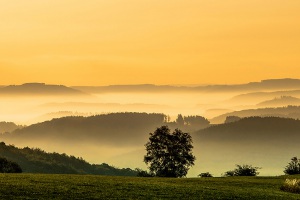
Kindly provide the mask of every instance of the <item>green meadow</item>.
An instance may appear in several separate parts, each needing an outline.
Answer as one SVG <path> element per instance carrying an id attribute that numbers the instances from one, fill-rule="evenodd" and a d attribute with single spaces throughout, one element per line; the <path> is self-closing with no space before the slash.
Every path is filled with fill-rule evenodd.
<path id="1" fill-rule="evenodd" d="M 286 178 L 300 178 L 300 176 L 258 177 L 245 177 L 191 178 L 152 178 L 130 177 L 117 177 L 90 175 L 74 175 L 30 174 L 0 174 L 0 199 L 183 199 L 270 199 L 300 199 L 300 195 L 281 191 L 280 187 L 284 182 Z"/>

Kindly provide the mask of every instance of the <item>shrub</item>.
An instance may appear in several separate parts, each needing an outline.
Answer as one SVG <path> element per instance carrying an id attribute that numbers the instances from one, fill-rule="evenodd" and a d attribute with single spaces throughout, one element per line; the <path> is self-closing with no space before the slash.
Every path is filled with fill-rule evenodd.
<path id="1" fill-rule="evenodd" d="M 154 174 L 148 172 L 144 170 L 137 168 L 134 170 L 137 172 L 137 176 L 140 177 L 154 177 Z"/>
<path id="2" fill-rule="evenodd" d="M 291 160 L 290 164 L 289 162 L 288 165 L 286 167 L 284 171 L 285 174 L 289 175 L 300 174 L 300 159 L 296 158 L 298 157 L 293 157 Z"/>
<path id="3" fill-rule="evenodd" d="M 226 177 L 234 176 L 234 172 L 235 171 L 231 170 L 226 172 L 222 175 Z"/>
<path id="4" fill-rule="evenodd" d="M 236 169 L 229 171 L 225 172 L 223 176 L 227 177 L 230 176 L 257 176 L 259 174 L 258 169 L 262 169 L 258 167 L 252 167 L 252 165 L 236 165 Z"/>
<path id="5" fill-rule="evenodd" d="M 284 184 L 283 185 L 280 189 L 287 192 L 298 193 L 300 193 L 300 179 L 286 179 Z"/>
<path id="6" fill-rule="evenodd" d="M 198 176 L 202 178 L 205 177 L 213 177 L 212 174 L 208 173 L 210 172 L 206 172 L 204 173 L 200 173 Z"/>

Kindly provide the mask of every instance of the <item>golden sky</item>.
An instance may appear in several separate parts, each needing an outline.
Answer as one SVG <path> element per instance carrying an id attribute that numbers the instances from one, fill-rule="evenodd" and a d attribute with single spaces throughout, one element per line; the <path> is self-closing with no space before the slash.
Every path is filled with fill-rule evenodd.
<path id="1" fill-rule="evenodd" d="M 143 83 L 166 84 L 178 84 L 241 83 L 271 78 L 300 78 L 300 0 L 90 0 L 86 1 L 78 0 L 0 0 L 0 84 L 18 84 L 26 82 L 43 82 L 56 84 L 77 85 L 139 84 Z"/>

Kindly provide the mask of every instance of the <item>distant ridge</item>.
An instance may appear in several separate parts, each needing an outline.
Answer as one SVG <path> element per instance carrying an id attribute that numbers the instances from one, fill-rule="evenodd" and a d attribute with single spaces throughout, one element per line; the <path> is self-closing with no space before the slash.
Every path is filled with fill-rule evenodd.
<path id="1" fill-rule="evenodd" d="M 292 105 L 300 105 L 300 99 L 295 97 L 289 96 L 279 96 L 281 97 L 277 97 L 271 100 L 264 101 L 258 104 L 257 105 L 257 106 L 262 107 L 278 107 Z"/>
<path id="2" fill-rule="evenodd" d="M 98 93 L 121 92 L 167 92 L 165 91 L 172 92 L 242 92 L 240 91 L 246 92 L 263 91 L 286 90 L 295 90 L 300 89 L 300 79 L 283 78 L 285 79 L 271 79 L 263 80 L 259 82 L 252 82 L 244 84 L 222 85 L 217 85 L 195 86 L 184 86 L 162 85 L 145 84 L 135 85 L 120 85 L 98 86 L 73 86 L 72 88 L 80 90 L 89 93 Z"/>
<path id="3" fill-rule="evenodd" d="M 263 117 L 267 116 L 288 118 L 299 119 L 300 119 L 300 106 L 285 106 L 287 107 L 267 108 L 249 109 L 245 110 L 230 112 L 213 118 L 209 121 L 213 124 L 217 124 L 224 123 L 225 120 L 227 116 L 237 116 L 242 118 L 256 116 Z"/>
<path id="4" fill-rule="evenodd" d="M 272 117 L 246 117 L 237 121 L 229 123 L 222 124 L 211 126 L 205 129 L 199 131 L 193 134 L 194 139 L 196 140 L 200 139 L 204 141 L 214 141 L 248 143 L 255 142 L 256 144 L 261 143 L 266 143 L 274 140 L 279 143 L 284 144 L 288 141 L 292 144 L 298 143 L 300 136 L 299 132 L 300 128 L 300 120 L 292 119 L 288 118 Z M 251 144 L 255 145 L 254 143 Z"/>
<path id="5" fill-rule="evenodd" d="M 145 84 L 142 84 L 138 85 L 119 85 L 99 86 L 76 86 L 72 87 L 72 88 L 83 91 L 89 93 L 98 93 L 123 92 L 167 92 L 165 91 L 172 92 L 188 91 L 192 91 L 196 88 L 192 87 L 180 86 L 162 85 L 146 84 Z"/>
<path id="6" fill-rule="evenodd" d="M 6 122 L 2 121 L 4 122 L 0 122 L 0 134 L 7 133 L 7 132 L 11 132 L 17 129 L 23 128 L 23 126 L 17 125 L 15 123 L 11 122 Z"/>
<path id="7" fill-rule="evenodd" d="M 226 92 L 234 92 L 244 91 L 248 92 L 255 91 L 264 91 L 285 90 L 293 90 L 300 89 L 300 79 L 282 78 L 284 79 L 270 79 L 262 80 L 259 82 L 251 82 L 244 84 L 223 85 L 211 85 L 199 87 L 196 88 L 200 89 L 202 88 L 202 89 L 207 91 L 208 92 L 214 92 L 212 91 L 219 92 L 221 91 Z"/>
<path id="8" fill-rule="evenodd" d="M 71 88 L 67 87 L 63 85 L 50 85 L 43 83 L 25 83 L 21 85 L 11 85 L 3 87 L 0 87 L 0 95 L 87 95 L 87 93 Z"/>
<path id="9" fill-rule="evenodd" d="M 232 103 L 241 102 L 245 104 L 253 103 L 256 102 L 269 100 L 269 99 L 278 97 L 283 96 L 287 96 L 300 97 L 300 90 L 287 90 L 283 91 L 284 90 L 280 91 L 264 92 L 252 92 L 235 96 L 226 102 Z"/>

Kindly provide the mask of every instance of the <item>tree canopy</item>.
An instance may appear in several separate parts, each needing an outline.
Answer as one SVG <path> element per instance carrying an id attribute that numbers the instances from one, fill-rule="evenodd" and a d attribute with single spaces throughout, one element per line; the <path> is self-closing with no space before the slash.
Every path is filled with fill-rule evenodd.
<path id="1" fill-rule="evenodd" d="M 187 133 L 185 133 L 178 129 L 176 129 L 171 133 L 168 126 L 162 126 L 156 129 L 154 133 L 150 133 L 149 141 L 145 144 L 147 153 L 144 157 L 144 161 L 149 167 L 150 172 L 156 176 L 163 177 L 185 177 L 190 167 L 194 165 L 195 157 L 192 153 L 193 146 L 191 136 Z"/>
<path id="2" fill-rule="evenodd" d="M 298 157 L 293 157 L 286 167 L 284 171 L 285 174 L 289 175 L 300 174 L 300 159 L 296 158 Z"/>

